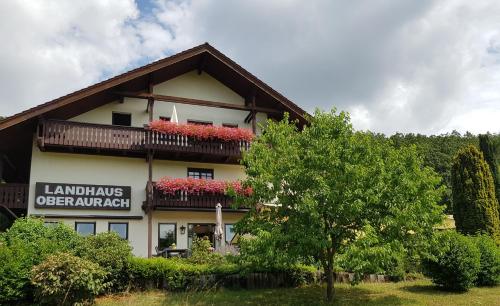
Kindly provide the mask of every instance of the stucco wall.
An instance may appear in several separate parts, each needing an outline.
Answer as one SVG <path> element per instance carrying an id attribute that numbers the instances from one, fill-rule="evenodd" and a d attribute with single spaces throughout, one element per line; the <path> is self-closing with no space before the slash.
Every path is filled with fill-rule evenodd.
<path id="1" fill-rule="evenodd" d="M 240 96 L 204 72 L 200 75 L 193 71 L 157 85 L 153 89 L 154 93 L 172 96 L 201 99 L 205 100 L 244 105 L 244 98 Z M 221 125 L 225 123 L 238 124 L 239 127 L 251 129 L 251 123 L 245 123 L 244 120 L 248 113 L 247 111 L 191 105 L 161 101 L 155 101 L 153 116 L 154 119 L 159 119 L 160 116 L 171 117 L 173 110 L 173 106 L 175 105 L 179 122 L 184 124 L 188 119 L 206 121 L 211 121 L 215 125 Z M 141 127 L 148 123 L 149 115 L 146 111 L 147 105 L 147 101 L 143 99 L 129 98 L 125 98 L 123 103 L 116 101 L 97 108 L 70 119 L 74 121 L 107 124 L 112 124 L 112 113 L 117 112 L 130 113 L 132 116 L 132 126 Z M 256 117 L 258 125 L 266 123 L 267 115 L 259 112 Z M 259 127 L 257 133 L 261 133 Z"/>
<path id="2" fill-rule="evenodd" d="M 92 220 L 86 219 L 67 218 L 62 221 L 74 227 L 75 221 L 88 222 L 96 222 L 96 232 L 108 231 L 108 222 L 129 222 L 129 240 L 134 249 L 134 254 L 147 257 L 147 217 L 141 207 L 146 198 L 145 188 L 148 176 L 148 165 L 144 158 L 41 152 L 34 141 L 32 155 L 28 214 L 44 215 L 49 214 L 60 215 L 143 216 L 142 220 L 97 219 Z M 131 211 L 59 209 L 38 209 L 34 207 L 35 182 L 64 183 L 131 186 Z M 200 76 L 195 72 L 191 72 L 155 86 L 154 92 L 158 94 L 200 99 L 244 105 L 244 99 L 204 72 Z M 138 127 L 148 123 L 149 116 L 146 111 L 147 101 L 142 99 L 125 98 L 123 104 L 116 101 L 70 119 L 74 121 L 105 124 L 112 124 L 112 112 L 132 113 L 132 125 Z M 233 180 L 244 178 L 244 169 L 239 165 L 235 165 L 155 160 L 153 164 L 153 180 L 165 176 L 185 178 L 189 167 L 214 169 L 214 179 Z M 251 124 L 244 123 L 244 119 L 249 113 L 245 111 L 189 105 L 175 103 L 179 122 L 183 123 L 189 119 L 207 121 L 212 121 L 216 126 L 225 123 L 236 124 L 240 127 L 251 128 Z M 179 230 L 182 225 L 187 227 L 189 223 L 215 223 L 215 212 L 181 212 L 155 211 L 153 215 L 152 242 L 153 253 L 158 241 L 158 223 L 177 223 L 177 243 L 179 248 L 187 248 L 187 231 L 183 236 Z M 154 119 L 164 116 L 171 117 L 174 103 L 169 102 L 155 101 Z M 240 213 L 223 213 L 223 223 L 234 223 L 244 215 Z M 267 115 L 259 113 L 257 117 L 258 122 L 265 122 Z"/>

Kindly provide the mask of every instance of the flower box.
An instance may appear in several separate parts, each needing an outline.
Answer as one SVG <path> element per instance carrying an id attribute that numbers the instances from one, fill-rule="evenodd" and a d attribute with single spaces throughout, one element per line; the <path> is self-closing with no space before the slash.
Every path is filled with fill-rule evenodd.
<path id="1" fill-rule="evenodd" d="M 181 193 L 185 195 L 196 195 L 213 194 L 226 195 L 231 190 L 240 195 L 249 195 L 253 192 L 251 188 L 243 188 L 239 181 L 232 181 L 212 180 L 189 178 L 177 178 L 163 177 L 155 183 L 156 188 L 167 195 L 176 195 Z"/>
<path id="2" fill-rule="evenodd" d="M 207 125 L 187 124 L 179 124 L 162 120 L 156 120 L 149 123 L 149 129 L 166 134 L 182 135 L 202 140 L 216 139 L 228 142 L 235 141 L 245 141 L 249 142 L 253 140 L 254 136 L 251 130 L 240 128 L 236 128 L 216 126 Z"/>

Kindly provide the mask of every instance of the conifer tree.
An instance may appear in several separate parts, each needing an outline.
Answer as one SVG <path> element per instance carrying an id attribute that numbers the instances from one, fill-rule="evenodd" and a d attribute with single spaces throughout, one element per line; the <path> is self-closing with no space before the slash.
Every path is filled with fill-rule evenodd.
<path id="1" fill-rule="evenodd" d="M 493 177 L 495 188 L 496 197 L 498 202 L 500 202 L 500 180 L 498 170 L 498 164 L 496 148 L 492 141 L 492 140 L 489 134 L 485 134 L 483 135 L 479 135 L 479 140 L 480 150 L 482 151 L 485 160 L 488 164 Z"/>
<path id="2" fill-rule="evenodd" d="M 500 242 L 500 225 L 498 207 L 498 202 L 495 196 L 493 178 L 488 165 L 484 159 L 483 155 L 475 146 L 467 146 L 459 151 L 455 157 L 452 169 L 452 180 L 453 202 L 454 217 L 457 230 L 464 234 L 475 234 L 479 232 L 484 232 L 494 237 L 494 239 Z"/>

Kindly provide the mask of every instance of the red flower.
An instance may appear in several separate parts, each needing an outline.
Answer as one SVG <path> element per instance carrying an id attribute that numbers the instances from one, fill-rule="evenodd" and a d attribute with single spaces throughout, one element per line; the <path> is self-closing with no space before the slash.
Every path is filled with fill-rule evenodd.
<path id="1" fill-rule="evenodd" d="M 205 140 L 208 139 L 219 139 L 225 141 L 252 141 L 255 135 L 248 129 L 225 127 L 207 125 L 187 124 L 177 124 L 172 122 L 161 120 L 156 120 L 149 123 L 149 126 L 152 130 L 167 134 L 176 134 Z"/>
<path id="2" fill-rule="evenodd" d="M 165 194 L 174 195 L 180 192 L 183 192 L 189 195 L 198 194 L 226 194 L 230 188 L 238 194 L 248 196 L 252 194 L 252 189 L 248 187 L 244 189 L 239 181 L 229 182 L 229 181 L 186 178 L 176 178 L 164 177 L 156 182 L 156 188 L 160 190 Z"/>

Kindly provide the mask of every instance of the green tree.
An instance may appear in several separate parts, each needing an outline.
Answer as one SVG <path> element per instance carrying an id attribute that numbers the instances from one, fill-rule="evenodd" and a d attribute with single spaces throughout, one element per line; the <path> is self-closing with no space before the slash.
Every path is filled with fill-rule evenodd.
<path id="1" fill-rule="evenodd" d="M 476 234 L 480 232 L 484 232 L 490 234 L 495 240 L 500 241 L 500 230 L 498 210 L 498 203 L 495 195 L 493 179 L 491 172 L 488 165 L 484 159 L 482 154 L 475 146 L 467 146 L 459 151 L 454 160 L 452 171 L 453 204 L 454 210 L 454 217 L 457 230 L 464 234 Z"/>
<path id="2" fill-rule="evenodd" d="M 490 168 L 490 169 L 495 187 L 495 191 L 496 197 L 498 202 L 500 202 L 500 180 L 498 170 L 497 149 L 493 142 L 492 137 L 488 134 L 479 135 L 479 145 L 480 149 L 483 154 L 485 160 Z"/>
<path id="3" fill-rule="evenodd" d="M 424 165 L 432 168 L 443 178 L 442 185 L 446 188 L 440 203 L 447 206 L 446 213 L 453 214 L 452 202 L 451 171 L 454 157 L 458 150 L 468 145 L 478 146 L 478 138 L 470 133 L 461 134 L 454 130 L 453 132 L 445 134 L 428 136 L 420 134 L 404 134 L 398 133 L 389 137 L 397 147 L 415 145 L 419 154 L 423 159 Z M 492 135 L 492 138 L 498 138 L 498 135 Z"/>
<path id="4" fill-rule="evenodd" d="M 385 239 L 398 239 L 405 242 L 411 237 L 431 235 L 433 226 L 442 220 L 442 208 L 436 204 L 442 193 L 436 188 L 440 180 L 431 169 L 423 167 L 414 147 L 395 148 L 386 138 L 352 130 L 348 113 L 326 113 L 316 111 L 314 117 L 309 117 L 309 125 L 300 130 L 286 118 L 280 122 L 269 121 L 264 133 L 257 139 L 243 159 L 247 176 L 245 184 L 253 189 L 252 196 L 238 201 L 250 207 L 253 203 L 270 203 L 263 210 L 261 205 L 254 205 L 247 216 L 239 224 L 239 230 L 254 233 L 265 228 L 281 239 L 280 250 L 285 250 L 290 257 L 315 257 L 322 265 L 327 277 L 327 300 L 333 300 L 333 280 L 334 258 L 355 240 L 368 224 L 372 227 L 374 233 Z"/>

